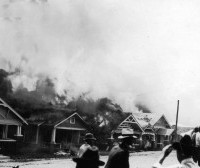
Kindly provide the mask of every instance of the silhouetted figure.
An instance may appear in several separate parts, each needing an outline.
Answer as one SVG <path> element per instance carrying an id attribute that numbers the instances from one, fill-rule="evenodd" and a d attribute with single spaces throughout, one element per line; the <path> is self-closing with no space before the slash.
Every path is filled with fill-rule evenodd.
<path id="1" fill-rule="evenodd" d="M 84 140 L 85 142 L 80 148 L 78 152 L 78 157 L 82 157 L 82 156 L 84 153 L 88 148 L 98 150 L 98 148 L 94 145 L 96 140 L 96 139 L 92 133 L 86 133 Z"/>
<path id="2" fill-rule="evenodd" d="M 99 160 L 99 153 L 97 149 L 93 149 L 90 148 L 86 149 L 86 150 L 81 157 L 73 158 L 73 161 L 76 162 L 76 168 L 98 168 L 99 166 L 103 166 L 105 163 L 103 161 Z"/>
<path id="3" fill-rule="evenodd" d="M 122 135 L 117 138 L 121 139 L 121 143 L 117 146 L 114 146 L 110 152 L 108 160 L 106 164 L 105 168 L 129 168 L 129 153 L 130 147 L 133 143 L 134 138 L 136 138 L 137 137 L 133 136 L 133 130 L 131 129 L 122 129 Z"/>
<path id="4" fill-rule="evenodd" d="M 185 135 L 180 141 L 181 142 L 176 142 L 171 145 L 167 145 L 163 150 L 163 152 L 159 160 L 156 164 L 153 165 L 153 168 L 163 168 L 162 164 L 167 157 L 172 151 L 172 150 L 176 150 L 177 156 L 177 158 L 179 162 L 179 164 L 172 165 L 167 167 L 168 168 L 194 168 L 199 167 L 195 163 L 192 158 L 193 153 L 193 149 L 191 137 L 189 135 Z"/>

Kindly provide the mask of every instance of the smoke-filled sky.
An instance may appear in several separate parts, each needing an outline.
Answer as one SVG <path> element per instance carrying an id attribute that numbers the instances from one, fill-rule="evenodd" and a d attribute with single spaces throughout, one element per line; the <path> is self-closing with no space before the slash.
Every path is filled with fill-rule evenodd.
<path id="1" fill-rule="evenodd" d="M 199 125 L 200 119 L 200 5 L 200 1 L 196 0 L 112 0 L 0 0 L 0 66 L 8 71 L 13 71 L 17 68 L 21 70 L 11 77 L 12 82 L 15 90 L 20 85 L 22 85 L 30 90 L 34 90 L 36 81 L 43 76 L 48 76 L 54 81 L 57 92 L 61 94 L 67 89 L 69 95 L 75 97 L 86 91 L 89 97 L 98 98 L 107 96 L 123 107 L 124 111 L 135 111 L 135 103 L 139 102 L 145 105 L 155 113 L 164 113 L 170 122 L 175 121 L 177 100 L 180 99 L 179 123 L 192 126 Z"/>

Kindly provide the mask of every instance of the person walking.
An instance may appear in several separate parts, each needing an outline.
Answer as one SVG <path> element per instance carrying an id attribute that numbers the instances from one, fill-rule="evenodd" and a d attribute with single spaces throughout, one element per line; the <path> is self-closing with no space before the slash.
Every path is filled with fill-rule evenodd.
<path id="1" fill-rule="evenodd" d="M 98 148 L 95 146 L 95 143 L 96 139 L 92 133 L 86 133 L 86 134 L 84 138 L 85 143 L 82 145 L 81 146 L 78 152 L 78 157 L 81 158 L 85 151 L 89 148 L 90 149 L 97 150 L 98 152 Z"/>
<path id="2" fill-rule="evenodd" d="M 102 166 L 106 163 L 102 161 L 99 158 L 99 153 L 97 149 L 91 148 L 87 148 L 85 152 L 83 153 L 82 157 L 77 157 L 72 159 L 75 163 L 76 161 L 76 168 L 99 168 L 97 167 Z"/>
<path id="3" fill-rule="evenodd" d="M 122 129 L 122 135 L 117 138 L 121 140 L 121 142 L 118 146 L 114 146 L 111 150 L 109 154 L 109 156 L 107 162 L 105 166 L 105 168 L 129 168 L 129 153 L 130 147 L 133 143 L 133 140 L 137 137 L 133 136 L 133 129 Z"/>
<path id="4" fill-rule="evenodd" d="M 156 163 L 151 167 L 154 168 L 164 168 L 163 165 L 162 165 L 164 161 L 169 155 L 172 151 L 172 150 L 176 150 L 177 156 L 177 158 L 179 162 L 179 164 L 177 164 L 166 167 L 165 168 L 196 168 L 198 167 L 196 163 L 193 161 L 192 157 L 193 153 L 193 149 L 191 137 L 189 135 L 185 135 L 180 141 L 181 142 L 176 142 L 171 145 L 166 145 L 168 146 L 164 147 L 163 152 L 157 163 Z"/>

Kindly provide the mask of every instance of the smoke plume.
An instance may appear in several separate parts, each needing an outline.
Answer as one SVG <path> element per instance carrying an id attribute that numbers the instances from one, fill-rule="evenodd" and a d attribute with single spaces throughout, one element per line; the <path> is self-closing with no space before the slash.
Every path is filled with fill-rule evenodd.
<path id="1" fill-rule="evenodd" d="M 133 111 L 137 110 L 134 104 L 143 104 L 153 112 L 166 114 L 170 121 L 175 121 L 176 105 L 177 99 L 180 99 L 180 111 L 182 114 L 180 118 L 180 122 L 185 123 L 192 121 L 190 110 L 194 116 L 199 110 L 200 90 L 198 86 L 200 82 L 198 76 L 200 71 L 199 60 L 199 41 L 200 30 L 197 28 L 200 26 L 199 13 L 199 2 L 181 1 L 176 0 L 172 3 L 165 1 L 140 1 L 124 0 L 126 1 L 106 0 L 77 0 L 73 1 L 67 0 L 1 0 L 0 5 L 0 67 L 13 74 L 10 77 L 13 87 L 16 92 L 19 88 L 25 88 L 29 91 L 36 91 L 40 81 L 49 84 L 45 79 L 49 79 L 52 83 L 49 87 L 48 92 L 70 97 L 77 97 L 83 93 L 88 93 L 87 96 L 94 99 L 102 97 L 107 97 L 120 104 L 125 111 Z"/>

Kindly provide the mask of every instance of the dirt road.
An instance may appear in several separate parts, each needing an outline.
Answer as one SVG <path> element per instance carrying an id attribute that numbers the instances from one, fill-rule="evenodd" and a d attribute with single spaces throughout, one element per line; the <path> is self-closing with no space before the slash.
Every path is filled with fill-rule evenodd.
<path id="1" fill-rule="evenodd" d="M 14 161 L 5 162 L 5 161 L 0 163 L 0 167 L 11 168 L 12 166 L 16 166 L 19 165 L 20 167 L 21 168 L 75 168 L 75 163 L 70 159 L 53 159 L 49 160 L 43 160 L 27 162 L 12 162 Z M 130 154 L 130 168 L 150 168 L 154 162 L 155 163 L 158 159 L 159 157 L 161 152 L 159 151 L 155 152 L 144 152 L 134 153 Z M 176 157 L 175 153 L 173 152 L 166 160 L 164 163 L 164 165 L 168 165 L 178 163 Z M 105 161 L 107 160 L 107 156 L 103 156 L 102 155 L 101 160 Z"/>

